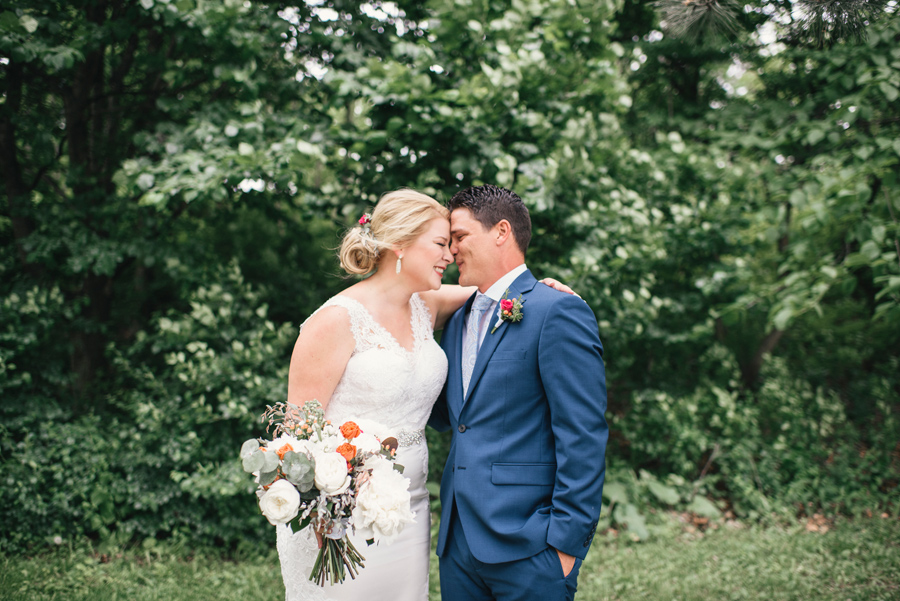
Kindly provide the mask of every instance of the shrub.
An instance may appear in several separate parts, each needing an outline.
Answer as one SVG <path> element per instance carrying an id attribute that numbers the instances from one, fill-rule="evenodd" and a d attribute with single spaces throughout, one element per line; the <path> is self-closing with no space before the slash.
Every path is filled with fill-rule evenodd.
<path id="1" fill-rule="evenodd" d="M 253 485 L 241 470 L 236 456 L 241 442 L 262 432 L 258 417 L 266 405 L 286 398 L 288 359 L 295 328 L 289 324 L 277 326 L 266 318 L 267 308 L 244 282 L 236 266 L 221 272 L 220 283 L 199 288 L 190 296 L 190 309 L 157 317 L 134 345 L 125 349 L 109 348 L 115 376 L 105 413 L 77 415 L 50 402 L 26 406 L 2 431 L 0 463 L 5 485 L 0 491 L 0 520 L 4 525 L 0 543 L 5 551 L 44 543 L 56 536 L 67 538 L 85 534 L 97 537 L 178 537 L 209 543 L 233 545 L 241 540 L 269 538 L 271 533 L 254 504 Z"/>

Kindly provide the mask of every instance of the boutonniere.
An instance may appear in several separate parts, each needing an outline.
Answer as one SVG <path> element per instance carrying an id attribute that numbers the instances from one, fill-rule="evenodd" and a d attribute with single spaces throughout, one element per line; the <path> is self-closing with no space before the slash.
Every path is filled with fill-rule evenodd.
<path id="1" fill-rule="evenodd" d="M 521 296 L 513 299 L 508 299 L 509 290 L 507 289 L 503 297 L 499 302 L 500 309 L 498 319 L 490 333 L 493 334 L 500 326 L 505 321 L 515 323 L 523 319 Z"/>

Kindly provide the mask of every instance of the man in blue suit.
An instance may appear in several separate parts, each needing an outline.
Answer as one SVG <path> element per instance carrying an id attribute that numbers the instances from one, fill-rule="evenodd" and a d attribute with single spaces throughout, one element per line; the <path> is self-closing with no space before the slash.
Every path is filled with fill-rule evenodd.
<path id="1" fill-rule="evenodd" d="M 478 291 L 445 325 L 441 343 L 449 359 L 448 380 L 428 422 L 438 430 L 453 429 L 452 442 L 441 485 L 442 516 L 437 547 L 443 600 L 558 600 L 574 598 L 578 571 L 592 541 L 600 512 L 607 440 L 605 371 L 596 319 L 590 308 L 578 297 L 559 292 L 537 282 L 523 262 L 532 233 L 528 209 L 514 192 L 488 184 L 459 192 L 451 200 L 451 250 L 458 265 L 461 285 L 478 286 Z"/>

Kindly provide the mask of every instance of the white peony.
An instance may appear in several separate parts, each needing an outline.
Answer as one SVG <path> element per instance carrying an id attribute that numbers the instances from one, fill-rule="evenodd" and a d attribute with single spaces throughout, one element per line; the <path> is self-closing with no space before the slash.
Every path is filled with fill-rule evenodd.
<path id="1" fill-rule="evenodd" d="M 415 513 L 411 511 L 410 505 L 409 480 L 393 468 L 391 462 L 385 459 L 375 457 L 366 463 L 374 468 L 370 477 L 361 487 L 357 494 L 356 505 L 352 512 L 352 520 L 358 534 L 365 538 L 388 544 L 393 542 L 405 525 L 414 522 Z"/>
<path id="2" fill-rule="evenodd" d="M 267 451 L 276 452 L 287 444 L 291 448 L 289 449 L 299 453 L 305 446 L 306 441 L 302 441 L 290 435 L 283 435 L 275 439 L 266 443 L 266 447 Z"/>
<path id="3" fill-rule="evenodd" d="M 364 453 L 378 453 L 381 449 L 381 445 L 378 439 L 372 434 L 366 433 L 361 433 L 351 442 L 356 446 L 358 450 Z"/>
<path id="4" fill-rule="evenodd" d="M 379 441 L 396 435 L 388 429 L 388 428 L 381 424 L 372 420 L 364 419 L 357 419 L 355 421 L 363 433 L 375 436 Z"/>
<path id="5" fill-rule="evenodd" d="M 315 484 L 317 489 L 329 495 L 337 495 L 342 493 L 347 490 L 351 483 L 351 477 L 348 473 L 347 462 L 342 455 L 335 452 L 316 453 L 315 460 Z"/>
<path id="6" fill-rule="evenodd" d="M 259 505 L 262 513 L 272 525 L 285 524 L 297 516 L 301 500 L 300 495 L 296 488 L 289 481 L 281 479 L 273 483 L 259 499 Z"/>
<path id="7" fill-rule="evenodd" d="M 310 442 L 315 449 L 317 453 L 329 453 L 333 452 L 342 444 L 346 442 L 346 439 L 338 432 L 328 432 L 323 430 L 323 435 L 321 439 L 315 436 L 309 440 Z"/>

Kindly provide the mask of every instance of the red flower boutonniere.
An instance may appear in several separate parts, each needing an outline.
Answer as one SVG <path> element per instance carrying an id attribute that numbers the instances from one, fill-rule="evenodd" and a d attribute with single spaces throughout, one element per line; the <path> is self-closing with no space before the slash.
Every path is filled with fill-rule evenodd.
<path id="1" fill-rule="evenodd" d="M 515 323 L 523 319 L 521 296 L 513 299 L 508 299 L 509 290 L 507 289 L 503 298 L 499 301 L 500 309 L 498 318 L 490 333 L 493 334 L 500 326 L 505 321 Z"/>

